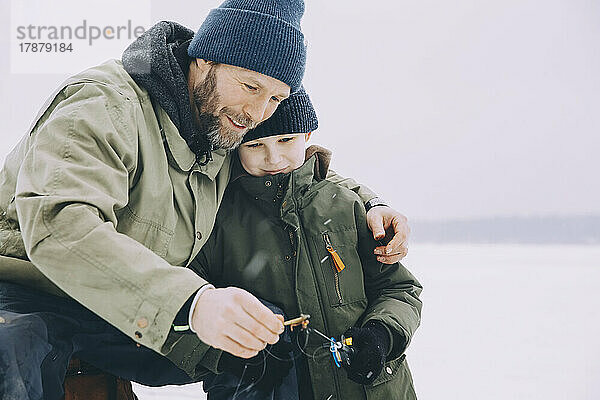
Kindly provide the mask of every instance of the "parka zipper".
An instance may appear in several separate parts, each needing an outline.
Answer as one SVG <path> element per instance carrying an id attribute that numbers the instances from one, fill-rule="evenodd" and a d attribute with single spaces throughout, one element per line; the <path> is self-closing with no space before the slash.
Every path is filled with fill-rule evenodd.
<path id="1" fill-rule="evenodd" d="M 306 240 L 306 236 L 304 230 L 302 217 L 296 200 L 294 196 L 292 196 L 292 201 L 294 204 L 294 208 L 298 214 L 299 224 L 298 240 L 302 241 L 307 250 L 311 249 Z M 325 333 L 329 332 L 327 320 L 324 306 L 322 302 L 323 297 L 318 285 L 316 285 L 316 289 L 318 294 L 317 299 L 323 320 L 324 327 Z M 340 383 L 338 379 L 337 375 L 334 371 L 333 378 L 337 395 L 339 396 L 341 392 Z M 293 190 L 294 186 L 294 174 L 292 174 L 290 178 L 290 184 Z M 314 268 L 310 268 L 315 283 L 317 280 L 315 273 L 316 272 Z M 298 260 L 296 260 L 296 267 L 295 274 L 297 274 L 297 270 Z M 298 242 L 298 247 L 300 246 L 300 242 Z"/>
<path id="2" fill-rule="evenodd" d="M 289 228 L 291 227 L 287 227 L 286 229 L 288 233 L 290 241 L 291 248 L 292 250 L 292 255 L 295 257 L 297 255 L 296 250 L 296 245 L 295 243 L 293 231 Z"/>
<path id="3" fill-rule="evenodd" d="M 331 258 L 331 264 L 333 271 L 334 275 L 334 279 L 335 289 L 339 305 L 343 304 L 342 303 L 342 299 L 340 287 L 339 282 L 339 272 L 343 270 L 345 266 L 342 261 L 337 252 L 333 247 L 329 236 L 327 232 L 323 232 L 323 237 L 327 250 L 330 254 Z"/>

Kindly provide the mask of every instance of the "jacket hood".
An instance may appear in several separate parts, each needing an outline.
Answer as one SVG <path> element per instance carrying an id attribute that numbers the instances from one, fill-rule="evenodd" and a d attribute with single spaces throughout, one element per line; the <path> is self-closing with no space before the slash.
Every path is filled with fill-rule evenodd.
<path id="1" fill-rule="evenodd" d="M 323 147 L 316 145 L 310 145 L 306 150 L 305 160 L 309 160 L 313 156 L 315 156 L 314 173 L 315 179 L 319 180 L 324 180 L 327 175 L 332 155 L 331 151 Z"/>
<path id="2" fill-rule="evenodd" d="M 191 107 L 187 80 L 190 58 L 187 54 L 187 49 L 194 34 L 191 30 L 177 23 L 168 21 L 161 21 L 144 33 L 125 50 L 122 56 L 123 66 L 135 82 L 147 90 L 153 101 L 159 104 L 163 108 L 186 141 L 191 150 L 197 155 L 206 154 L 210 151 L 210 146 L 205 133 L 199 132 L 194 122 L 193 112 Z"/>

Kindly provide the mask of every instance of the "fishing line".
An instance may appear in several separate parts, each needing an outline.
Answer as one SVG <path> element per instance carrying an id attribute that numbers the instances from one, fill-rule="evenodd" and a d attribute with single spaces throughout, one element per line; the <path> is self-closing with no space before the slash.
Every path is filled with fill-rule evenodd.
<path id="1" fill-rule="evenodd" d="M 232 400 L 235 400 L 238 396 L 251 389 L 264 377 L 266 370 L 266 357 L 264 353 L 262 353 L 263 359 L 263 369 L 259 378 L 255 382 L 251 382 L 248 386 L 238 393 L 239 389 L 242 384 L 244 376 L 249 365 L 255 366 L 260 364 L 251 364 L 245 363 L 243 372 L 237 385 Z"/>

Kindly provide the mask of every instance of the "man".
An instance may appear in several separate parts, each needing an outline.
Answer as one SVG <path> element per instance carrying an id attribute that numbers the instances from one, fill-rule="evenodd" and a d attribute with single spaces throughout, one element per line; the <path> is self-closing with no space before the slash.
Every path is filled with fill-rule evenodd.
<path id="1" fill-rule="evenodd" d="M 213 347 L 241 357 L 252 357 L 269 343 L 275 343 L 283 328 L 280 320 L 250 294 L 240 290 L 210 290 L 207 282 L 185 267 L 207 240 L 231 172 L 228 151 L 240 142 L 245 132 L 271 116 L 280 101 L 299 88 L 304 70 L 305 46 L 299 23 L 305 7 L 300 0 L 260 1 L 228 0 L 211 12 L 196 34 L 175 23 L 161 22 L 136 41 L 123 54 L 122 62 L 113 60 L 68 79 L 41 110 L 29 132 L 8 157 L 0 175 L 0 214 L 2 218 L 1 247 L 0 278 L 19 283 L 0 283 L 0 395 L 7 397 L 53 399 L 62 396 L 62 381 L 68 360 L 75 355 L 113 374 L 149 385 L 186 383 L 200 378 L 217 363 L 209 358 Z M 331 180 L 354 188 L 370 209 L 367 217 L 375 236 L 384 237 L 384 226 L 397 233 L 387 246 L 392 252 L 380 258 L 391 263 L 404 256 L 406 233 L 404 217 L 387 207 L 380 207 L 373 193 L 335 175 Z M 216 303 L 230 309 L 228 331 L 215 329 L 210 317 Z M 192 320 L 196 335 L 182 333 Z"/>

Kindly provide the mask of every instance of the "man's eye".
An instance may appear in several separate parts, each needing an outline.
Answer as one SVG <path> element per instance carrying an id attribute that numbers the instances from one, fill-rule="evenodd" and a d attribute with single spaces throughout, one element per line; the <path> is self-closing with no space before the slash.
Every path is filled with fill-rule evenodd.
<path id="1" fill-rule="evenodd" d="M 274 96 L 272 96 L 271 99 L 272 100 L 278 103 L 282 102 L 281 101 L 278 97 Z"/>
<path id="2" fill-rule="evenodd" d="M 257 88 L 248 84 L 244 83 L 245 87 L 249 90 L 253 91 L 257 90 Z"/>

